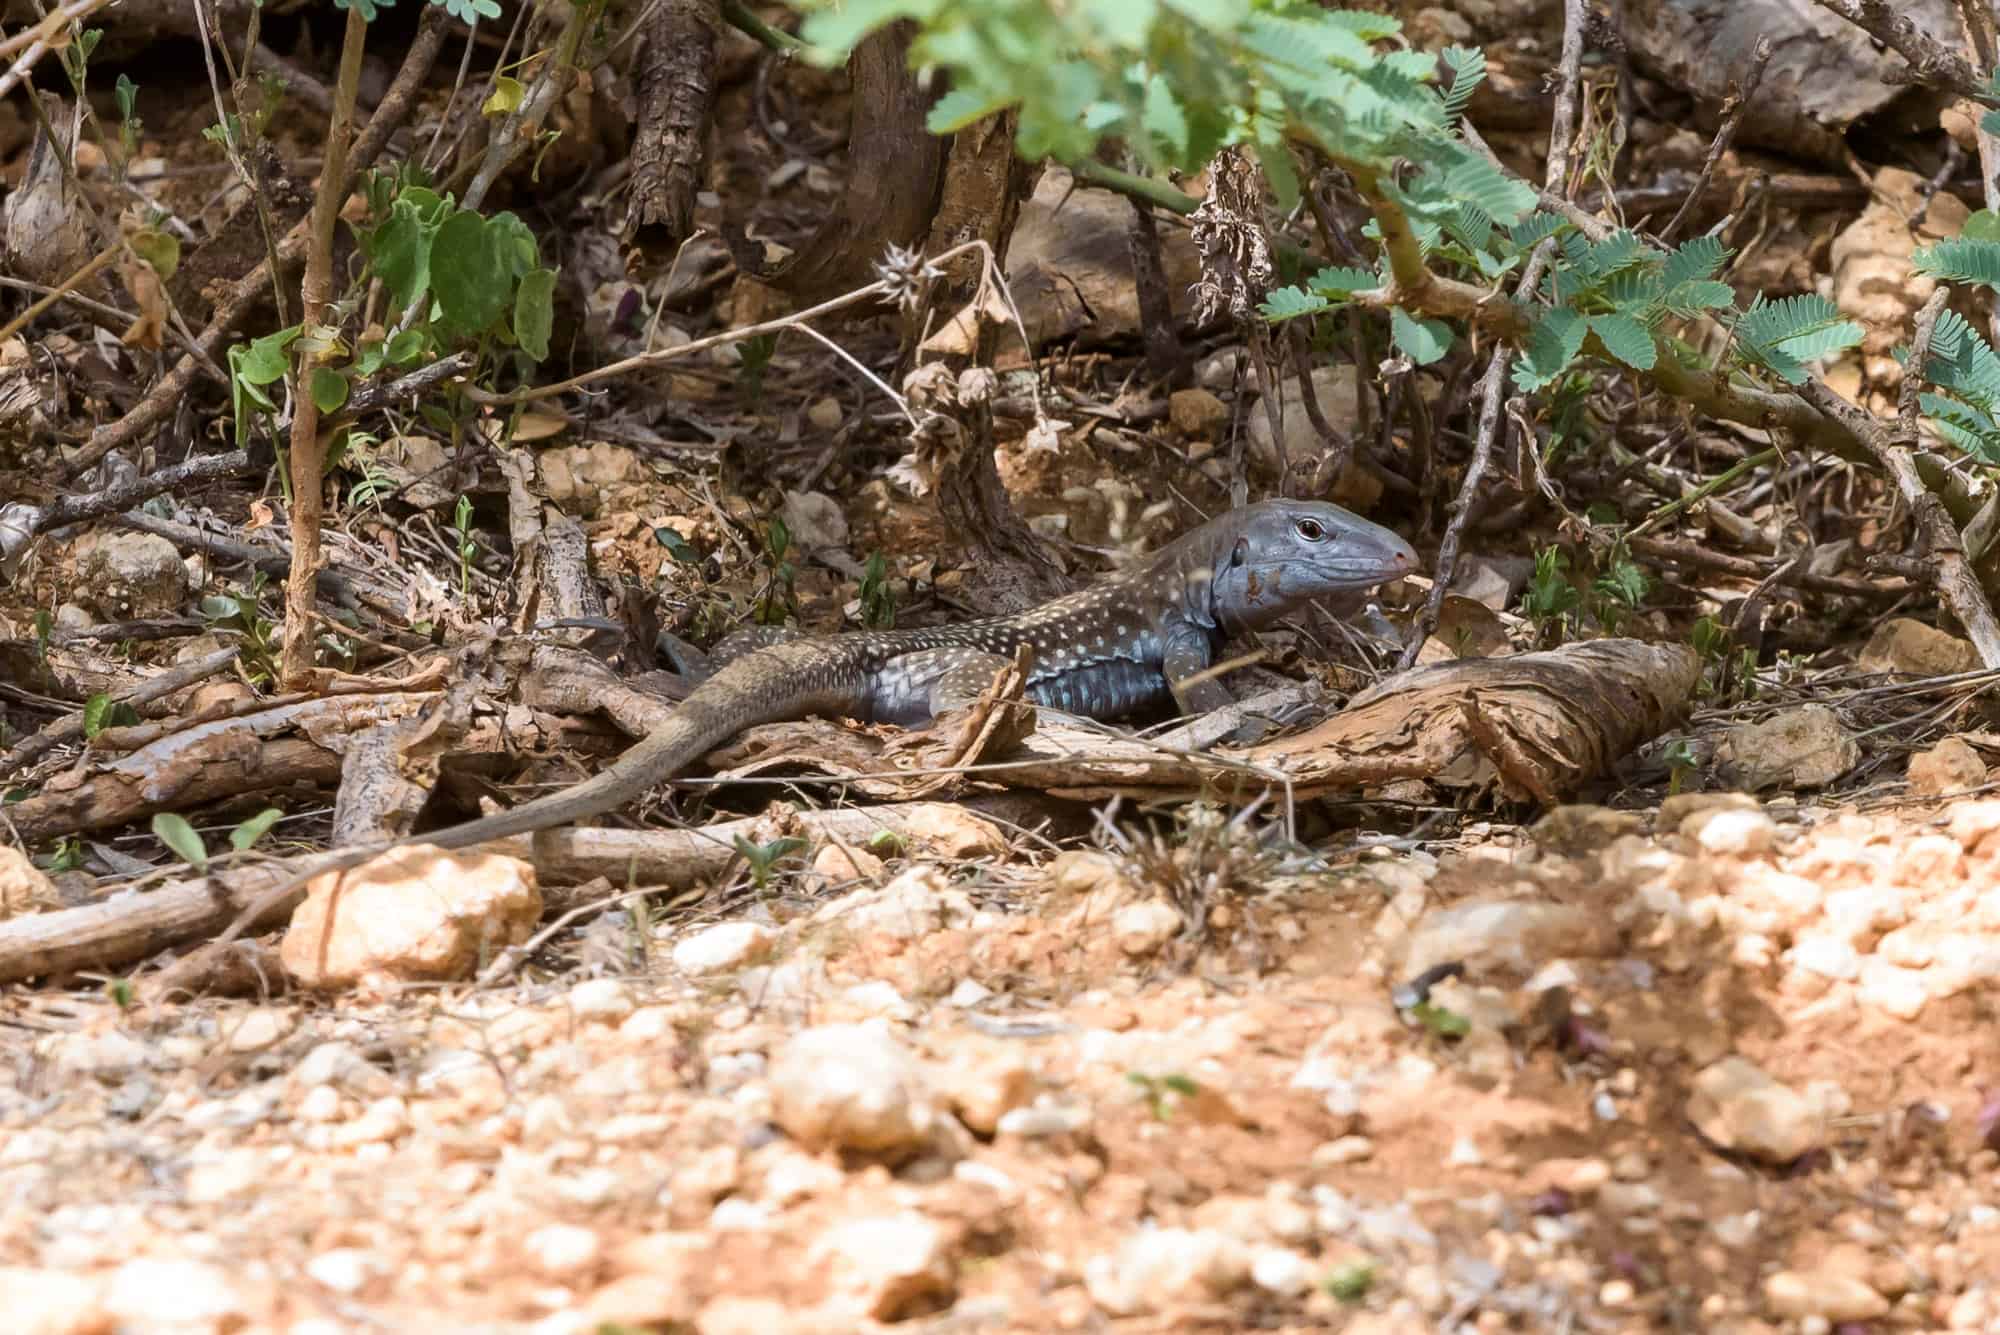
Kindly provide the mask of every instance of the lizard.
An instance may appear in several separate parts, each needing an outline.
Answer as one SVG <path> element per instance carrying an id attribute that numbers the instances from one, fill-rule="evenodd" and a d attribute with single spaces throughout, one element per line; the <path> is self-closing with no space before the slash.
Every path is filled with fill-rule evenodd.
<path id="1" fill-rule="evenodd" d="M 344 850 L 314 864 L 310 876 L 344 868 L 414 843 L 456 849 L 567 825 L 634 801 L 751 726 L 818 714 L 911 726 L 975 699 L 1023 643 L 1034 651 L 1024 694 L 1035 704 L 1101 719 L 1117 719 L 1172 701 L 1185 713 L 1205 712 L 1232 703 L 1228 689 L 1207 672 L 1228 638 L 1271 624 L 1321 598 L 1360 593 L 1416 570 L 1417 554 L 1397 533 L 1328 503 L 1277 499 L 1248 505 L 1210 520 L 1123 571 L 1032 610 L 933 628 L 869 631 L 781 641 L 730 655 L 725 640 L 713 670 L 661 725 L 594 776 L 563 790 L 441 830 Z"/>

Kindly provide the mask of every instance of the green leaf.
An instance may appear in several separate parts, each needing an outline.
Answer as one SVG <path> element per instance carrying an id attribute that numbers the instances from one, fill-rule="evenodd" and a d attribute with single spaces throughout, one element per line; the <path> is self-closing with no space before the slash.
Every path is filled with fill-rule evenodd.
<path id="1" fill-rule="evenodd" d="M 1530 250 L 1542 241 L 1563 231 L 1571 226 L 1568 221 L 1559 215 L 1539 209 L 1509 228 L 1509 240 L 1516 249 L 1522 251 Z"/>
<path id="2" fill-rule="evenodd" d="M 391 336 L 385 347 L 385 355 L 389 361 L 400 366 L 411 365 L 423 357 L 427 349 L 428 336 L 420 329 L 412 328 L 403 330 Z"/>
<path id="3" fill-rule="evenodd" d="M 1382 285 L 1381 275 L 1373 271 L 1350 267 L 1326 267 L 1315 273 L 1306 286 L 1313 292 L 1333 300 L 1358 292 L 1370 290 Z"/>
<path id="4" fill-rule="evenodd" d="M 494 90 L 482 106 L 481 114 L 486 117 L 500 117 L 519 110 L 525 99 L 525 85 L 519 80 L 506 76 L 495 76 L 494 81 Z"/>
<path id="5" fill-rule="evenodd" d="M 173 852 L 197 871 L 206 872 L 208 861 L 206 846 L 201 837 L 183 816 L 172 812 L 161 812 L 152 817 L 151 831 Z"/>
<path id="6" fill-rule="evenodd" d="M 1143 120 L 1146 130 L 1155 138 L 1164 142 L 1176 159 L 1186 154 L 1190 135 L 1188 117 L 1164 78 L 1155 77 L 1148 82 L 1145 97 Z"/>
<path id="7" fill-rule="evenodd" d="M 1678 285 L 1665 293 L 1661 300 L 1665 308 L 1679 315 L 1694 315 L 1706 310 L 1730 308 L 1735 302 L 1735 292 L 1728 284 L 1717 280 L 1699 280 Z"/>
<path id="8" fill-rule="evenodd" d="M 676 529 L 663 525 L 654 528 L 653 533 L 655 538 L 668 552 L 675 561 L 686 564 L 699 564 L 701 560 L 700 554 Z"/>
<path id="9" fill-rule="evenodd" d="M 234 375 L 254 385 L 266 385 L 281 379 L 289 365 L 286 350 L 300 335 L 303 326 L 295 325 L 240 346 L 243 350 L 241 362 L 235 367 Z"/>
<path id="10" fill-rule="evenodd" d="M 1961 231 L 1962 238 L 1971 240 L 1991 242 L 2000 242 L 2000 214 L 1990 209 L 1980 209 L 1969 216 Z"/>
<path id="11" fill-rule="evenodd" d="M 432 244 L 437 229 L 423 219 L 416 207 L 406 200 L 399 200 L 393 205 L 389 218 L 369 234 L 364 244 L 376 274 L 388 288 L 392 304 L 400 311 L 409 308 L 429 287 Z"/>
<path id="12" fill-rule="evenodd" d="M 1918 249 L 1912 257 L 1912 264 L 1918 272 L 1949 281 L 1976 283 L 2000 289 L 2000 243 L 1961 237 L 1939 242 L 1932 246 Z"/>
<path id="13" fill-rule="evenodd" d="M 1462 116 L 1472 96 L 1487 74 L 1487 63 L 1483 51 L 1476 47 L 1468 48 L 1454 45 L 1446 48 L 1441 54 L 1442 61 L 1452 73 L 1452 84 L 1443 97 L 1443 108 L 1448 119 L 1454 121 Z"/>
<path id="14" fill-rule="evenodd" d="M 329 415 L 338 411 L 348 400 L 350 388 L 348 379 L 335 369 L 323 366 L 313 368 L 309 381 L 311 399 L 320 413 Z"/>
<path id="15" fill-rule="evenodd" d="M 469 334 L 486 330 L 505 311 L 510 293 L 507 257 L 502 253 L 504 237 L 475 211 L 460 209 L 441 225 L 431 246 L 431 285 L 446 318 Z"/>
<path id="16" fill-rule="evenodd" d="M 1307 292 L 1298 287 L 1286 287 L 1271 291 L 1259 307 L 1260 313 L 1272 324 L 1295 318 L 1314 314 L 1331 308 L 1333 303 L 1324 296 Z"/>
<path id="17" fill-rule="evenodd" d="M 1609 354 L 1634 369 L 1647 370 L 1654 366 L 1657 353 L 1650 330 L 1638 320 L 1624 313 L 1612 313 L 1590 317 L 1591 329 Z"/>
<path id="18" fill-rule="evenodd" d="M 553 323 L 553 297 L 557 275 L 553 269 L 536 269 L 522 277 L 516 294 L 513 324 L 515 338 L 523 350 L 538 363 L 548 355 L 549 341 Z"/>
<path id="19" fill-rule="evenodd" d="M 1805 364 L 1859 343 L 1865 333 L 1859 325 L 1845 318 L 1832 302 L 1813 293 L 1769 303 L 1760 297 L 1737 324 L 1738 344 L 1751 359 L 1767 367 L 1790 384 L 1802 384 L 1806 378 Z"/>
<path id="20" fill-rule="evenodd" d="M 1443 177 L 1443 188 L 1455 199 L 1475 205 L 1497 222 L 1511 227 L 1535 209 L 1537 198 L 1535 191 L 1518 179 L 1509 175 L 1482 155 L 1455 144 L 1439 145 L 1439 154 L 1452 160 Z"/>
<path id="21" fill-rule="evenodd" d="M 932 107 L 926 119 L 926 128 L 934 135 L 953 134 L 1006 108 L 1018 99 L 977 92 L 969 89 L 955 89 L 941 96 Z"/>
<path id="22" fill-rule="evenodd" d="M 1703 235 L 1689 239 L 1668 256 L 1661 275 L 1662 287 L 1670 291 L 1698 280 L 1712 279 L 1731 252 L 1714 235 Z"/>
<path id="23" fill-rule="evenodd" d="M 1336 25 L 1364 41 L 1373 42 L 1395 37 L 1402 32 L 1402 24 L 1397 18 L 1384 14 L 1358 10 L 1336 9 L 1326 11 L 1318 16 L 1320 22 Z"/>
<path id="24" fill-rule="evenodd" d="M 1439 320 L 1415 319 L 1399 306 L 1391 309 L 1392 328 L 1395 344 L 1419 366 L 1429 365 L 1442 358 L 1451 347 L 1453 335 L 1449 325 Z"/>
<path id="25" fill-rule="evenodd" d="M 1300 188 L 1290 153 L 1282 139 L 1268 143 L 1260 142 L 1254 145 L 1254 150 L 1272 190 L 1279 209 L 1282 213 L 1289 213 L 1300 201 Z"/>
<path id="26" fill-rule="evenodd" d="M 99 735 L 107 725 L 113 706 L 111 698 L 107 693 L 96 693 L 87 699 L 83 712 L 83 728 L 86 739 L 92 739 Z"/>
<path id="27" fill-rule="evenodd" d="M 539 263 L 538 241 L 532 229 L 512 211 L 501 211 L 486 219 L 491 243 L 497 251 L 508 280 L 518 279 L 535 269 Z"/>
<path id="28" fill-rule="evenodd" d="M 1523 392 L 1532 392 L 1548 384 L 1561 374 L 1580 353 L 1588 326 L 1583 316 L 1563 306 L 1547 311 L 1536 323 L 1521 357 L 1516 362 L 1510 375 L 1514 382 Z"/>
<path id="29" fill-rule="evenodd" d="M 1225 31 L 1239 26 L 1248 19 L 1251 8 L 1250 0 L 1163 0 L 1164 7 L 1186 17 L 1202 27 L 1218 31 Z"/>
<path id="30" fill-rule="evenodd" d="M 284 813 L 278 808 L 266 808 L 234 828 L 228 838 L 233 849 L 240 852 L 252 847 L 282 819 Z"/>

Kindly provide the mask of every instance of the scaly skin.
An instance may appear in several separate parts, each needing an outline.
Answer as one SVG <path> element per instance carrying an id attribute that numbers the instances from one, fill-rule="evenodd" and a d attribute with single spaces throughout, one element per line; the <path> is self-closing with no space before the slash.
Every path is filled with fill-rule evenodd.
<path id="1" fill-rule="evenodd" d="M 385 845 L 346 851 L 313 873 L 349 866 L 403 844 L 428 843 L 451 850 L 574 823 L 631 803 L 751 726 L 816 714 L 910 723 L 974 697 L 1022 643 L 1035 649 L 1027 696 L 1036 703 L 1108 720 L 1172 699 L 1186 712 L 1204 712 L 1230 702 L 1226 690 L 1214 679 L 1180 685 L 1208 668 L 1229 636 L 1276 621 L 1321 597 L 1369 589 L 1415 570 L 1416 553 L 1394 533 L 1330 504 L 1271 500 L 1225 514 L 1176 540 L 1136 567 L 1032 611 L 933 629 L 866 632 L 774 644 L 730 661 L 699 686 L 662 725 L 597 775 L 570 788 L 476 820 Z"/>

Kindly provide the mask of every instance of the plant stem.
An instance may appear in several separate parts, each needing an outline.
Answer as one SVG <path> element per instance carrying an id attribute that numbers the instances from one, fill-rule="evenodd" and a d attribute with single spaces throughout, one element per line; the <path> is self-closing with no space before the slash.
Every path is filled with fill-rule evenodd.
<path id="1" fill-rule="evenodd" d="M 310 390 L 313 371 L 329 360 L 338 332 L 324 327 L 332 293 L 333 247 L 340 209 L 346 194 L 346 169 L 368 26 L 359 5 L 348 8 L 343 50 L 318 191 L 314 200 L 311 237 L 301 289 L 303 331 L 293 397 L 290 467 L 292 482 L 292 559 L 288 576 L 281 678 L 287 689 L 307 689 L 313 676 L 316 582 L 320 556 L 324 459 L 318 436 L 319 415 Z"/>

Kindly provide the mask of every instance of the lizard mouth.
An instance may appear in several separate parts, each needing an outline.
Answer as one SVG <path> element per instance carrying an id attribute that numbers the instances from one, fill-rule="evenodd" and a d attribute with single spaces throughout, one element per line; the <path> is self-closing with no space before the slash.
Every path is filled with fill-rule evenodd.
<path id="1" fill-rule="evenodd" d="M 1337 587 L 1350 588 L 1367 588 L 1392 581 L 1415 571 L 1419 566 L 1418 556 L 1409 544 L 1390 530 L 1382 529 L 1376 532 L 1353 536 L 1344 541 L 1340 553 L 1312 563 L 1312 572 L 1315 577 Z"/>

